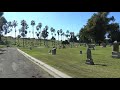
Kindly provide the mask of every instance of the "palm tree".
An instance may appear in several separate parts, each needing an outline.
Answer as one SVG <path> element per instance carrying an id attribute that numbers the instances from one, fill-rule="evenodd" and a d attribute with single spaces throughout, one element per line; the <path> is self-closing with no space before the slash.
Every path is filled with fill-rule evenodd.
<path id="1" fill-rule="evenodd" d="M 16 31 L 17 21 L 14 20 L 13 22 L 13 26 L 15 30 L 15 46 L 16 44 Z"/>
<path id="2" fill-rule="evenodd" d="M 34 45 L 34 31 L 35 21 L 33 20 L 32 19 L 31 24 L 33 28 L 33 33 L 32 31 L 33 35 L 33 47 Z"/>
<path id="3" fill-rule="evenodd" d="M 27 33 L 27 29 L 29 28 L 28 25 L 25 20 L 22 20 L 21 22 L 22 28 L 20 29 L 21 33 L 21 35 L 23 38 L 23 48 L 24 46 L 24 37 L 25 37 Z"/>
<path id="4" fill-rule="evenodd" d="M 74 47 L 74 39 L 73 41 L 74 37 L 74 32 L 70 32 L 70 34 L 73 45 Z M 72 46 L 71 45 L 71 47 L 72 47 Z"/>
<path id="5" fill-rule="evenodd" d="M 59 44 L 59 38 L 60 30 L 57 31 L 58 37 L 58 46 Z"/>
<path id="6" fill-rule="evenodd" d="M 55 39 L 56 41 L 55 36 L 55 29 L 53 29 L 54 37 L 54 48 L 55 46 Z"/>
<path id="7" fill-rule="evenodd" d="M 51 40 L 53 38 L 53 27 L 50 28 L 50 29 L 52 37 Z M 52 47 L 53 45 L 53 40 L 50 41 L 52 41 Z"/>
<path id="8" fill-rule="evenodd" d="M 44 44 L 46 47 L 45 40 L 48 36 L 48 30 L 47 32 L 48 27 L 45 27 L 42 32 L 42 36 L 44 39 Z"/>
<path id="9" fill-rule="evenodd" d="M 41 45 L 41 31 L 42 23 L 39 23 L 38 26 L 38 31 L 40 28 L 39 36 L 40 34 L 40 47 Z"/>
<path id="10" fill-rule="evenodd" d="M 69 30 L 67 30 L 66 33 L 67 40 L 68 40 L 69 34 Z"/>
<path id="11" fill-rule="evenodd" d="M 64 32 L 62 33 L 63 37 L 63 42 L 64 40 L 65 32 L 64 34 Z"/>
<path id="12" fill-rule="evenodd" d="M 61 45 L 62 43 L 62 29 L 60 29 L 61 39 Z"/>
<path id="13" fill-rule="evenodd" d="M 49 32 L 46 30 L 48 30 L 48 26 L 46 24 L 45 29 L 45 33 L 47 39 Z M 47 44 L 46 45 L 48 46 L 48 42 L 46 42 Z"/>
<path id="14" fill-rule="evenodd" d="M 34 31 L 35 21 L 33 20 L 32 19 L 31 24 L 33 28 L 33 33 L 32 31 L 33 35 L 33 39 L 34 37 Z"/>

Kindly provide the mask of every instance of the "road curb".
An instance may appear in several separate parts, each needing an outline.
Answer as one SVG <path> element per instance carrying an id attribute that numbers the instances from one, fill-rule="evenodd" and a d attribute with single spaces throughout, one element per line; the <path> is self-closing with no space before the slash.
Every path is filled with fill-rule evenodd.
<path id="1" fill-rule="evenodd" d="M 56 69 L 52 67 L 37 59 L 29 55 L 21 50 L 17 48 L 18 51 L 31 61 L 38 65 L 39 66 L 46 71 L 51 75 L 56 78 L 72 78 L 72 77 Z"/>

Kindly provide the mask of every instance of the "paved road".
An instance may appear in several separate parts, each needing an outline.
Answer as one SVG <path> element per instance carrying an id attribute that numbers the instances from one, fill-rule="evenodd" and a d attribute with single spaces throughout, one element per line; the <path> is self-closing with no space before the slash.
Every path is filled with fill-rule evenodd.
<path id="1" fill-rule="evenodd" d="M 11 47 L 8 48 L 0 49 L 0 78 L 53 78 L 52 76 L 48 74 L 48 73 L 32 62 L 25 57 L 20 53 L 18 52 L 16 48 L 9 48 Z"/>

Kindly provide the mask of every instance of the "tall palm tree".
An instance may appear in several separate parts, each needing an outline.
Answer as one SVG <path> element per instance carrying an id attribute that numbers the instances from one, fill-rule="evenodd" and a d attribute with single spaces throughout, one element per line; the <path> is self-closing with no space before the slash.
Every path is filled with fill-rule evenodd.
<path id="1" fill-rule="evenodd" d="M 45 29 L 45 33 L 47 39 L 49 32 L 46 30 L 48 30 L 48 26 L 46 24 Z M 47 47 L 48 46 L 48 42 L 46 42 Z M 46 39 L 46 41 L 47 41 L 47 40 Z"/>
<path id="2" fill-rule="evenodd" d="M 33 33 L 32 31 L 33 35 L 33 47 L 34 45 L 34 31 L 35 21 L 33 20 L 32 19 L 31 24 L 33 28 Z"/>
<path id="3" fill-rule="evenodd" d="M 40 30 L 39 34 L 40 38 L 40 47 L 41 45 L 41 31 L 42 23 L 39 23 L 38 26 Z"/>
<path id="4" fill-rule="evenodd" d="M 54 48 L 55 46 L 55 39 L 56 41 L 55 34 L 55 29 L 53 29 L 54 37 Z"/>
<path id="5" fill-rule="evenodd" d="M 23 48 L 24 46 L 24 37 L 25 37 L 27 33 L 27 29 L 29 28 L 28 25 L 25 20 L 22 20 L 21 23 L 22 27 L 20 31 L 21 31 L 21 35 L 23 38 Z"/>
<path id="6" fill-rule="evenodd" d="M 13 26 L 15 30 L 15 46 L 16 44 L 16 27 L 18 23 L 16 23 L 18 22 L 14 20 L 13 22 Z"/>
<path id="7" fill-rule="evenodd" d="M 52 43 L 52 47 L 53 45 L 53 39 L 52 41 L 53 37 L 53 27 L 50 28 L 50 29 L 52 37 L 51 39 Z"/>
<path id="8" fill-rule="evenodd" d="M 61 45 L 62 43 L 62 29 L 60 29 L 61 39 Z"/>
<path id="9" fill-rule="evenodd" d="M 45 28 L 44 28 L 42 32 L 42 36 L 44 39 L 44 44 L 46 47 L 45 40 L 48 36 L 48 32 L 47 29 L 48 31 L 47 27 Z"/>
<path id="10" fill-rule="evenodd" d="M 66 33 L 67 40 L 68 40 L 69 34 L 69 30 L 67 30 Z"/>
<path id="11" fill-rule="evenodd" d="M 34 31 L 35 21 L 33 20 L 32 19 L 31 24 L 33 28 L 33 33 L 32 31 L 33 35 L 33 39 L 34 37 Z"/>
<path id="12" fill-rule="evenodd" d="M 64 40 L 65 33 L 63 32 L 62 34 L 63 38 L 63 42 Z"/>
<path id="13" fill-rule="evenodd" d="M 70 32 L 70 34 L 72 41 L 74 47 L 74 39 L 73 41 L 74 37 L 74 32 Z M 71 45 L 71 47 L 72 47 L 72 46 Z"/>
<path id="14" fill-rule="evenodd" d="M 60 30 L 57 30 L 58 38 L 58 46 L 59 44 L 59 38 Z"/>

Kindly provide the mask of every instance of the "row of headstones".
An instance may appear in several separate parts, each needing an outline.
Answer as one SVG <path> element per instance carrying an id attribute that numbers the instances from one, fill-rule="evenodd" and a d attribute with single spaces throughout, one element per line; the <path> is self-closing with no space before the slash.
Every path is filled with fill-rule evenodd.
<path id="1" fill-rule="evenodd" d="M 92 48 L 88 46 L 87 51 L 87 57 L 86 64 L 90 65 L 94 65 L 94 64 L 91 53 L 91 49 L 89 48 Z M 119 55 L 116 57 L 120 57 L 119 46 L 119 42 L 118 44 L 116 41 L 113 43 L 113 47 L 112 56 L 114 55 L 115 57 L 114 53 L 119 53 Z M 48 52 L 51 53 L 53 54 L 51 55 L 56 55 L 56 48 L 54 46 L 53 49 Z M 82 51 L 80 51 L 80 54 L 82 54 Z"/>

